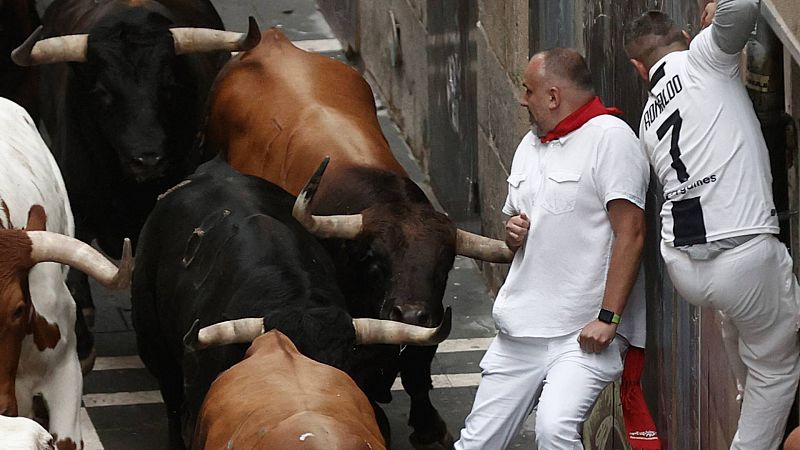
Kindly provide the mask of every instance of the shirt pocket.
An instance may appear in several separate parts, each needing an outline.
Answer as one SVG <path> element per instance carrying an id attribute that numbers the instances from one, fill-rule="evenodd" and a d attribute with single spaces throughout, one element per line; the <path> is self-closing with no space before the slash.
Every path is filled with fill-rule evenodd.
<path id="1" fill-rule="evenodd" d="M 555 171 L 548 174 L 545 183 L 545 190 L 542 205 L 546 210 L 553 214 L 561 214 L 574 211 L 581 173 L 577 172 Z"/>
<path id="2" fill-rule="evenodd" d="M 529 182 L 526 182 L 527 175 L 524 173 L 512 173 L 507 177 L 508 187 L 508 195 L 506 203 L 502 212 L 513 216 L 526 209 L 525 197 L 528 197 L 524 193 L 524 189 L 527 189 Z"/>
<path id="3" fill-rule="evenodd" d="M 507 181 L 512 188 L 518 189 L 521 185 L 522 182 L 526 180 L 526 173 L 513 173 L 508 176 Z"/>

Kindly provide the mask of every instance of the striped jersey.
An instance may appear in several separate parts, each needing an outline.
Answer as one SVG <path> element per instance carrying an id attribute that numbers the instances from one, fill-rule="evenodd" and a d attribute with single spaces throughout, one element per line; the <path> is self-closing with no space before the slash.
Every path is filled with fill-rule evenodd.
<path id="1" fill-rule="evenodd" d="M 772 179 L 766 145 L 751 102 L 739 77 L 739 54 L 727 54 L 716 44 L 712 34 L 712 26 L 704 30 L 691 42 L 689 50 L 669 53 L 650 69 L 649 97 L 640 122 L 640 138 L 663 189 L 663 206 L 661 212 L 663 241 L 674 246 L 694 245 L 737 236 L 765 233 L 779 233 L 778 221 L 771 190 Z"/>

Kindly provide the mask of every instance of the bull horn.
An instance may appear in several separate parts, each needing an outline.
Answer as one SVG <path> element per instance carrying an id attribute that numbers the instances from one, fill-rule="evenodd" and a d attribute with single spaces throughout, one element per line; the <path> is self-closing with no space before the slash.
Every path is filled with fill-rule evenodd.
<path id="1" fill-rule="evenodd" d="M 94 278 L 105 287 L 112 289 L 126 289 L 130 285 L 133 260 L 130 240 L 126 238 L 123 244 L 122 256 L 119 267 L 117 267 L 96 250 L 84 242 L 61 234 L 44 231 L 30 231 L 26 233 L 32 244 L 31 257 L 34 264 L 41 262 L 55 262 L 68 265 L 85 273 Z"/>
<path id="2" fill-rule="evenodd" d="M 254 339 L 263 334 L 265 331 L 263 318 L 245 318 L 222 322 L 202 328 L 198 333 L 198 342 L 197 347 L 202 349 L 207 347 L 238 343 L 251 343 Z"/>
<path id="3" fill-rule="evenodd" d="M 312 234 L 321 238 L 330 238 L 353 239 L 362 231 L 362 214 L 321 216 L 311 215 L 308 211 L 308 206 L 313 198 L 319 186 L 321 178 L 330 160 L 330 156 L 326 156 L 296 199 L 292 212 L 293 217 L 305 227 Z"/>
<path id="4" fill-rule="evenodd" d="M 366 345 L 373 344 L 386 344 L 426 346 L 438 344 L 447 338 L 451 330 L 452 314 L 451 308 L 447 307 L 441 324 L 436 328 L 430 328 L 407 324 L 395 321 L 361 318 L 353 320 L 356 336 L 356 344 Z"/>
<path id="5" fill-rule="evenodd" d="M 170 29 L 175 43 L 175 51 L 176 55 L 224 50 L 231 51 L 244 51 L 254 48 L 260 41 L 261 35 L 257 21 L 250 15 L 248 33 L 233 32 L 206 28 L 178 27 Z"/>
<path id="6" fill-rule="evenodd" d="M 504 241 L 493 239 L 458 229 L 457 232 L 457 254 L 484 261 L 496 263 L 510 263 L 513 259 L 514 255 L 514 251 L 510 249 Z"/>
<path id="7" fill-rule="evenodd" d="M 61 36 L 39 40 L 42 34 L 43 27 L 40 25 L 22 44 L 12 51 L 11 58 L 19 66 L 30 66 L 62 62 L 85 62 L 87 58 L 88 34 L 81 34 Z"/>

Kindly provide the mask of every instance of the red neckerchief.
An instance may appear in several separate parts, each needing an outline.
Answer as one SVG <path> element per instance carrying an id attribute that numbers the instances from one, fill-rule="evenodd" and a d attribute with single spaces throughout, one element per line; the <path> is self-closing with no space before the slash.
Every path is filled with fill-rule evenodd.
<path id="1" fill-rule="evenodd" d="M 581 127 L 587 122 L 594 117 L 606 114 L 619 115 L 623 113 L 620 109 L 614 107 L 608 108 L 601 101 L 597 96 L 566 117 L 541 139 L 541 143 L 546 143 L 564 136 Z"/>

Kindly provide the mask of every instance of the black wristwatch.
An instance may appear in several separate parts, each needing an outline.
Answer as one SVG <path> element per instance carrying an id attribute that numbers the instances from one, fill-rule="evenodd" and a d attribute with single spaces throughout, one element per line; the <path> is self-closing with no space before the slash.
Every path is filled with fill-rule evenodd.
<path id="1" fill-rule="evenodd" d="M 612 311 L 605 309 L 601 309 L 598 315 L 598 320 L 610 324 L 619 324 L 621 320 L 621 316 L 617 314 Z"/>

